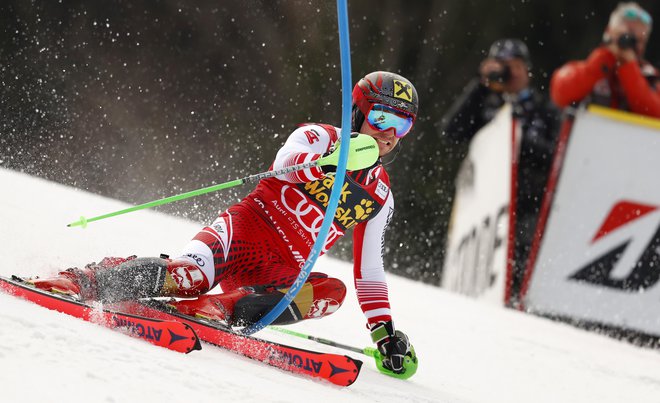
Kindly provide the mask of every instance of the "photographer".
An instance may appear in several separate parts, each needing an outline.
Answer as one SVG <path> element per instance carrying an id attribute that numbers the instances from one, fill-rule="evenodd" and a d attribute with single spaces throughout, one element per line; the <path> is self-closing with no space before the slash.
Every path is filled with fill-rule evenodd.
<path id="1" fill-rule="evenodd" d="M 478 75 L 467 86 L 463 93 L 454 103 L 442 119 L 442 134 L 457 142 L 468 143 L 477 132 L 493 118 L 506 101 L 512 105 L 513 116 L 519 121 L 522 130 L 517 181 L 514 271 L 512 287 L 512 295 L 514 299 L 519 289 L 525 264 L 531 245 L 538 215 L 542 201 L 549 172 L 559 124 L 558 111 L 546 97 L 530 87 L 531 63 L 529 52 L 526 44 L 517 39 L 503 39 L 494 42 L 489 50 L 488 57 L 480 64 Z"/>
<path id="2" fill-rule="evenodd" d="M 652 29 L 652 17 L 635 2 L 621 3 L 612 13 L 603 36 L 603 44 L 592 52 L 586 60 L 569 62 L 556 71 L 553 75 L 550 86 L 552 98 L 557 105 L 564 107 L 574 102 L 584 101 L 653 117 L 660 118 L 660 83 L 658 70 L 642 58 Z"/>
<path id="3" fill-rule="evenodd" d="M 535 142 L 545 150 L 554 143 L 554 137 L 551 133 L 556 124 L 557 111 L 544 96 L 530 87 L 530 75 L 531 61 L 527 45 L 518 39 L 502 39 L 494 42 L 489 50 L 488 57 L 481 62 L 477 77 L 470 81 L 463 92 L 442 118 L 441 125 L 442 134 L 457 141 L 469 141 L 477 131 L 492 119 L 505 102 L 510 102 L 513 106 L 514 116 L 522 120 L 523 128 L 534 129 Z"/>

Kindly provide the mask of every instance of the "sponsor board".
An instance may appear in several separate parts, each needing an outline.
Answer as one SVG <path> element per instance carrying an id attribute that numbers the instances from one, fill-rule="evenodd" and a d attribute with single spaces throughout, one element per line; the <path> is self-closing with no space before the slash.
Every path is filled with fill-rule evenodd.
<path id="1" fill-rule="evenodd" d="M 561 169 L 547 217 L 543 235 L 528 267 L 523 297 L 525 308 L 531 311 L 555 315 L 660 335 L 660 317 L 658 308 L 660 301 L 660 193 L 657 176 L 660 171 L 660 121 L 594 106 L 578 112 L 565 148 Z"/>
<path id="2" fill-rule="evenodd" d="M 515 168 L 512 157 L 516 148 L 519 127 L 512 118 L 510 106 L 505 104 L 490 123 L 482 128 L 471 141 L 468 154 L 463 162 L 456 180 L 456 191 L 448 236 L 446 253 L 441 284 L 444 288 L 501 305 L 505 302 L 509 255 L 509 229 L 512 225 L 510 212 L 512 188 L 512 179 Z"/>

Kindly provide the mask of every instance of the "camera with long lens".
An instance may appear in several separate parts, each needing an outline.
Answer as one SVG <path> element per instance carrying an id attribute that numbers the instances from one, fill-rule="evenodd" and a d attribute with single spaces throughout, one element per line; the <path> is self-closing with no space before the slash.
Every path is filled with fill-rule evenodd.
<path id="1" fill-rule="evenodd" d="M 618 37 L 617 42 L 617 46 L 621 49 L 636 49 L 637 42 L 637 38 L 633 35 L 628 33 L 625 33 Z"/>
<path id="2" fill-rule="evenodd" d="M 510 67 L 506 64 L 500 63 L 501 69 L 494 71 L 489 72 L 486 77 L 489 82 L 494 83 L 504 84 L 508 82 L 511 78 L 511 71 Z"/>

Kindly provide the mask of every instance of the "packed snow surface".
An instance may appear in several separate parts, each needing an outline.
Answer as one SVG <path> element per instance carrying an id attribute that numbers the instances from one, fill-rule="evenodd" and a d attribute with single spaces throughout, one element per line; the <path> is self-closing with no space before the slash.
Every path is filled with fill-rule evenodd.
<path id="1" fill-rule="evenodd" d="M 660 352 L 641 348 L 554 322 L 453 295 L 438 288 L 390 275 L 389 286 L 396 327 L 408 333 L 420 359 L 418 374 L 406 382 L 379 374 L 370 358 L 264 330 L 259 336 L 316 350 L 337 352 L 365 360 L 358 382 L 347 388 L 295 376 L 209 345 L 186 356 L 0 293 L 0 382 L 3 402 L 34 402 L 53 401 L 82 402 L 354 402 L 660 402 Z M 195 235 L 201 224 L 146 210 L 90 224 L 87 229 L 65 227 L 81 215 L 88 217 L 127 207 L 124 203 L 0 168 L 0 185 L 4 192 L 0 200 L 0 275 L 48 275 L 66 267 L 77 266 L 109 256 L 177 254 L 188 240 Z M 372 344 L 354 293 L 351 264 L 325 257 L 318 260 L 315 270 L 343 279 L 350 291 L 342 308 L 328 318 L 290 326 L 295 330 L 360 347 Z M 209 210 L 209 222 L 216 213 Z"/>

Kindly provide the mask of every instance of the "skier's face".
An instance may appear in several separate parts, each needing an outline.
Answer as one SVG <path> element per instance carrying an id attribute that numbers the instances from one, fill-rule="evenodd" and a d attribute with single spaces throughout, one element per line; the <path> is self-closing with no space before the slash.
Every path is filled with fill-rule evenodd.
<path id="1" fill-rule="evenodd" d="M 383 156 L 387 154 L 392 151 L 397 144 L 400 139 L 395 136 L 395 129 L 391 128 L 385 131 L 378 131 L 372 128 L 365 120 L 361 127 L 360 133 L 366 134 L 374 138 L 377 142 L 379 149 L 379 156 Z"/>

